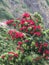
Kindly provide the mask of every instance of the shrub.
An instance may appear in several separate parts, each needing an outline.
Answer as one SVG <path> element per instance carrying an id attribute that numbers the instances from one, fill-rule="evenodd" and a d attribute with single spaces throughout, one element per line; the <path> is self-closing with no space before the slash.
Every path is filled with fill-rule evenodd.
<path id="1" fill-rule="evenodd" d="M 41 64 L 42 65 L 42 63 L 45 63 L 41 61 L 46 60 L 48 60 L 49 59 L 49 55 L 48 42 L 46 41 L 46 37 L 44 32 L 45 30 L 42 24 L 43 24 L 43 21 L 41 17 L 38 13 L 36 13 L 33 15 L 32 15 L 28 13 L 24 13 L 22 16 L 22 18 L 19 18 L 15 20 L 9 20 L 5 23 L 9 26 L 12 26 L 13 28 L 14 29 L 9 29 L 7 32 L 8 38 L 7 36 L 8 40 L 7 38 L 8 42 L 12 40 L 12 44 L 15 45 L 16 44 L 15 50 L 11 51 L 10 51 L 6 53 L 1 54 L 0 59 L 0 64 L 3 65 L 37 65 Z"/>

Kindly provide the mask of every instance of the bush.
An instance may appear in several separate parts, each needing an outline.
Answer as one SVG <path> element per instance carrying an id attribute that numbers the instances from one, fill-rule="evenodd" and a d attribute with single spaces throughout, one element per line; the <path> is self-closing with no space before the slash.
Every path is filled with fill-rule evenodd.
<path id="1" fill-rule="evenodd" d="M 4 36 L 0 35 L 4 38 L 5 37 L 4 41 L 6 41 L 7 39 L 7 43 L 12 44 L 13 44 L 13 45 L 12 49 L 13 47 L 15 48 L 10 51 L 9 49 L 9 51 L 5 53 L 5 51 L 2 55 L 1 53 L 0 60 L 0 64 L 3 65 L 39 65 L 40 63 L 40 65 L 44 64 L 43 60 L 44 61 L 49 59 L 49 53 L 48 44 L 45 33 L 44 32 L 45 30 L 43 26 L 43 21 L 41 16 L 37 13 L 36 13 L 33 15 L 28 13 L 24 13 L 22 16 L 22 18 L 19 18 L 15 20 L 8 20 L 6 23 L 7 25 L 11 27 L 11 25 L 13 29 L 8 29 L 6 32 L 6 34 L 3 33 L 5 32 L 1 33 L 5 35 Z M 4 42 L 2 43 L 5 44 Z M 3 46 L 2 47 L 3 49 Z"/>

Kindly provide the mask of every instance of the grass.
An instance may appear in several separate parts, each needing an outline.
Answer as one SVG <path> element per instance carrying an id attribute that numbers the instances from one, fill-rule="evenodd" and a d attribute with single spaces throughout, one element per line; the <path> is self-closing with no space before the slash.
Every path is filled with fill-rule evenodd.
<path id="1" fill-rule="evenodd" d="M 12 14 L 7 11 L 3 8 L 0 8 L 0 19 L 6 19 L 4 18 L 8 19 L 12 19 L 13 18 Z"/>
<path id="2" fill-rule="evenodd" d="M 7 37 L 9 37 L 7 33 L 8 29 L 0 27 L 0 55 L 7 52 L 11 51 L 15 51 L 16 46 L 16 42 L 14 45 L 13 42 L 12 40 L 6 40 Z"/>

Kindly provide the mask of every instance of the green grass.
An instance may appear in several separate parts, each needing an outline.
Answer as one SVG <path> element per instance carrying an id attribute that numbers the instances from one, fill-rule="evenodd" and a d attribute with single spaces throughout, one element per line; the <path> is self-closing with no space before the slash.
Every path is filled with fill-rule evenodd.
<path id="1" fill-rule="evenodd" d="M 0 19 L 12 19 L 13 18 L 12 14 L 7 11 L 3 8 L 0 8 Z"/>
<path id="2" fill-rule="evenodd" d="M 11 51 L 15 51 L 16 47 L 16 42 L 14 45 L 13 42 L 12 40 L 6 40 L 7 37 L 9 37 L 7 33 L 8 29 L 0 27 L 0 55 L 7 52 Z"/>

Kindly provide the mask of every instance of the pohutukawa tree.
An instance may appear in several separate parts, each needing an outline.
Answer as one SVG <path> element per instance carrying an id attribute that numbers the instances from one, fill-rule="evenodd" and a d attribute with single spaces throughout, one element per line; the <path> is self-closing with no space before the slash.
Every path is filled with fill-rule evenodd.
<path id="1" fill-rule="evenodd" d="M 8 42 L 11 44 L 13 44 L 13 47 L 16 49 L 11 51 L 5 53 L 5 52 L 2 54 L 0 54 L 0 64 L 3 65 L 37 65 L 41 64 L 42 65 L 43 62 L 44 64 L 43 59 L 44 61 L 49 59 L 49 54 L 48 41 L 47 41 L 45 33 L 44 34 L 45 29 L 43 25 L 43 20 L 41 16 L 37 13 L 33 14 L 33 15 L 28 13 L 24 13 L 20 18 L 16 19 L 14 19 L 6 21 L 6 24 L 14 29 L 8 29 L 6 32 L 6 34 L 2 33 L 5 35 L 2 37 L 6 36 L 4 40 L 5 42 L 6 40 L 8 44 Z M 3 44 L 5 44 L 4 41 Z M 13 42 L 10 42 L 11 41 Z"/>

